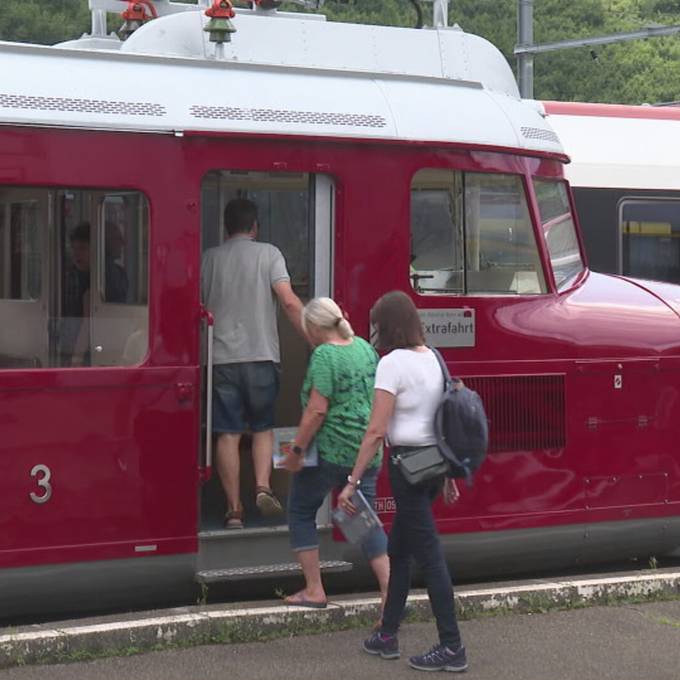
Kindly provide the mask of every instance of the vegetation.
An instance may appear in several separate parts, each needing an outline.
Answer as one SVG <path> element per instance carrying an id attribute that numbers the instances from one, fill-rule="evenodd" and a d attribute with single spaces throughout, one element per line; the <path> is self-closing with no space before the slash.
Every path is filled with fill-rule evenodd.
<path id="1" fill-rule="evenodd" d="M 79 37 L 90 28 L 90 16 L 87 0 L 0 0 L 0 39 L 4 40 L 49 44 Z"/>
<path id="2" fill-rule="evenodd" d="M 547 99 L 636 103 L 654 103 L 680 100 L 680 40 L 679 35 L 598 47 L 594 52 L 587 48 L 556 52 L 538 56 L 535 63 L 535 97 Z M 634 30 L 651 25 L 680 23 L 680 0 L 536 0 L 534 36 L 538 43 Z M 0 0 L 0 39 L 44 43 L 53 43 L 77 37 L 89 29 L 88 0 Z M 516 0 L 450 0 L 450 23 L 457 23 L 465 30 L 485 37 L 498 46 L 514 66 L 512 52 L 516 39 Z M 408 0 L 328 0 L 322 10 L 331 20 L 390 25 L 413 26 L 416 20 L 415 10 Z M 426 23 L 431 16 L 431 4 L 423 3 Z M 113 16 L 109 27 L 116 28 L 117 19 Z"/>

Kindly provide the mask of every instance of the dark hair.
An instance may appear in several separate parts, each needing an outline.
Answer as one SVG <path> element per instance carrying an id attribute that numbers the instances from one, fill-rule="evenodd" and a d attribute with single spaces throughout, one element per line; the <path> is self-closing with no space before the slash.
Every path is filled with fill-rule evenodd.
<path id="1" fill-rule="evenodd" d="M 408 295 L 401 291 L 391 291 L 380 298 L 373 307 L 370 314 L 371 322 L 377 329 L 377 344 L 379 349 L 389 351 L 395 349 L 412 347 L 425 344 L 425 339 L 421 321 L 414 303 Z"/>
<path id="2" fill-rule="evenodd" d="M 75 226 L 69 235 L 69 239 L 72 243 L 76 241 L 90 244 L 90 223 L 85 221 Z"/>
<path id="3" fill-rule="evenodd" d="M 257 219 L 257 207 L 252 201 L 242 198 L 238 198 L 230 200 L 224 209 L 224 225 L 227 232 L 230 236 L 241 233 L 247 233 L 251 231 Z"/>

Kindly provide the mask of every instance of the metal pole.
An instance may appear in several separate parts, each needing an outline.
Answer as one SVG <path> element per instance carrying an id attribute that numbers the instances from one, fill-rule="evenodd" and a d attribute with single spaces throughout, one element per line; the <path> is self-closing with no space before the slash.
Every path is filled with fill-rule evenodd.
<path id="1" fill-rule="evenodd" d="M 632 40 L 643 39 L 680 34 L 680 25 L 648 27 L 632 32 L 625 32 L 579 39 L 570 39 L 551 43 L 518 45 L 513 52 L 520 57 L 525 54 L 535 55 L 557 50 L 584 47 L 591 47 L 622 42 Z"/>
<path id="2" fill-rule="evenodd" d="M 533 46 L 533 8 L 534 0 L 518 0 L 518 47 L 526 47 Z M 526 53 L 517 54 L 518 62 L 518 77 L 520 94 L 522 98 L 533 99 L 534 63 L 534 54 Z"/>
<path id="3" fill-rule="evenodd" d="M 98 10 L 91 10 L 91 36 L 105 37 L 107 34 L 107 20 L 106 11 Z"/>
<path id="4" fill-rule="evenodd" d="M 448 0 L 433 0 L 433 24 L 434 28 L 443 28 L 448 26 Z"/>

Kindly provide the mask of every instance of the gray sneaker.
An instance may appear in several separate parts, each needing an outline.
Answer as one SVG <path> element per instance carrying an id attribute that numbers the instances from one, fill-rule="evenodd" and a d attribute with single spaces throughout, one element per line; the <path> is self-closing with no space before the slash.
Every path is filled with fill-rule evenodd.
<path id="1" fill-rule="evenodd" d="M 363 642 L 363 647 L 364 651 L 372 655 L 380 655 L 381 658 L 390 660 L 399 658 L 400 654 L 397 636 L 375 632 Z"/>
<path id="2" fill-rule="evenodd" d="M 462 672 L 467 670 L 468 666 L 465 647 L 460 646 L 454 651 L 442 644 L 435 646 L 429 651 L 424 654 L 410 657 L 409 664 L 414 669 L 425 671 L 439 671 Z"/>

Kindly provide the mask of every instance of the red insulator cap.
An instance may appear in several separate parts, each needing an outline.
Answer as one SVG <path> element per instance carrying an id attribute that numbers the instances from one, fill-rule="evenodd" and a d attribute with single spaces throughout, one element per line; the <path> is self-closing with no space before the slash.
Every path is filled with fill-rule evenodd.
<path id="1" fill-rule="evenodd" d="M 232 18 L 235 16 L 232 3 L 228 0 L 213 0 L 213 3 L 211 7 L 205 11 L 205 15 L 211 18 L 227 19 Z"/>
<path id="2" fill-rule="evenodd" d="M 120 14 L 126 21 L 137 21 L 144 22 L 151 18 L 157 18 L 158 14 L 156 9 L 151 0 L 128 0 L 128 7 Z"/>

